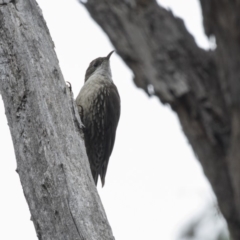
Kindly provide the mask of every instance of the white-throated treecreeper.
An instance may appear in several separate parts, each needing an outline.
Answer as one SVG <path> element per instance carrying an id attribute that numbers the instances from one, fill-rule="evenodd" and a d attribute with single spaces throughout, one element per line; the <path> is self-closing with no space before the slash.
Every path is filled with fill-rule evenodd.
<path id="1" fill-rule="evenodd" d="M 85 82 L 76 99 L 76 102 L 81 119 L 84 125 L 83 129 L 86 149 L 88 157 L 93 178 L 96 185 L 98 181 L 98 176 L 100 175 L 102 186 L 104 186 L 106 173 L 110 156 L 113 149 L 117 127 L 120 115 L 120 97 L 117 88 L 113 82 L 110 67 L 110 58 L 114 50 L 105 57 L 99 57 L 91 62 L 85 74 Z"/>

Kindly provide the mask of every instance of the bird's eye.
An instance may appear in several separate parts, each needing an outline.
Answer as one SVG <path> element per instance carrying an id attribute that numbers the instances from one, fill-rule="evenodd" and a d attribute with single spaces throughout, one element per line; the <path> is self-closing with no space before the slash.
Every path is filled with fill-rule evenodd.
<path id="1" fill-rule="evenodd" d="M 93 68 L 94 66 L 95 68 L 98 66 L 98 62 L 96 62 L 93 64 Z"/>

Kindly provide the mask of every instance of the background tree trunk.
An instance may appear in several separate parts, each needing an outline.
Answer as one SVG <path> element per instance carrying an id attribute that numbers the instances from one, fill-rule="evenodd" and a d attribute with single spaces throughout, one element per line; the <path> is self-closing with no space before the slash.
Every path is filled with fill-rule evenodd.
<path id="1" fill-rule="evenodd" d="M 206 35 L 216 37 L 217 47 L 215 51 L 206 51 L 198 47 L 190 33 L 186 29 L 182 20 L 176 17 L 172 13 L 159 6 L 155 0 L 128 0 L 123 1 L 109 0 L 89 0 L 84 4 L 94 20 L 99 24 L 106 33 L 122 58 L 134 73 L 134 81 L 137 86 L 145 90 L 148 95 L 153 94 L 159 98 L 161 102 L 169 104 L 179 117 L 183 130 L 187 137 L 208 178 L 217 197 L 219 206 L 228 224 L 233 239 L 240 239 L 240 121 L 240 84 L 239 80 L 240 72 L 240 30 L 239 26 L 240 20 L 240 0 L 223 1 L 213 0 L 201 0 Z"/>
<path id="2" fill-rule="evenodd" d="M 25 196 L 28 203 L 37 234 L 39 239 L 70 239 L 101 239 L 105 240 L 114 238 L 91 175 L 83 141 L 81 131 L 82 126 L 72 97 L 65 85 L 54 50 L 54 46 L 39 8 L 35 0 L 20 0 L 16 1 L 0 0 L 0 90 L 5 106 L 5 110 L 13 141 L 17 162 L 17 168 Z"/>

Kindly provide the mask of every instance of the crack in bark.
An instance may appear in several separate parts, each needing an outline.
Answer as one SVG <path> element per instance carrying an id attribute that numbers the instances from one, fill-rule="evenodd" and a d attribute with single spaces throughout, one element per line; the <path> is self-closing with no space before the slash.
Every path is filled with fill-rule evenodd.
<path id="1" fill-rule="evenodd" d="M 69 87 L 67 87 L 66 92 L 67 90 L 67 95 L 70 100 L 70 102 L 73 118 L 74 116 L 74 124 L 76 128 L 80 133 L 83 138 L 83 136 L 82 128 L 84 128 L 84 124 L 82 123 L 81 118 L 79 115 L 75 101 L 73 95 L 73 93 L 71 92 Z"/>
<path id="2" fill-rule="evenodd" d="M 73 216 L 70 205 L 69 197 L 67 197 L 68 208 L 72 219 L 75 226 L 78 234 L 81 240 L 85 240 L 85 239 L 80 232 L 77 225 L 75 218 Z M 65 178 L 65 182 L 68 192 L 68 196 L 70 196 L 70 193 L 66 179 L 67 179 L 66 173 L 65 172 L 64 165 L 63 163 L 59 166 L 61 166 L 63 174 L 64 174 Z"/>
<path id="3" fill-rule="evenodd" d="M 71 216 L 77 231 L 80 238 L 80 239 L 85 240 L 85 238 L 81 235 L 77 225 L 74 217 L 73 216 L 70 206 L 69 202 L 69 198 L 68 200 L 68 206 L 70 213 Z"/>
<path id="4" fill-rule="evenodd" d="M 12 3 L 15 7 L 16 8 L 16 6 L 17 0 L 9 0 L 8 2 L 4 2 L 4 0 L 0 0 L 0 7 L 3 6 L 5 6 L 9 4 L 10 3 Z M 18 9 L 16 9 L 16 10 L 17 10 Z"/>

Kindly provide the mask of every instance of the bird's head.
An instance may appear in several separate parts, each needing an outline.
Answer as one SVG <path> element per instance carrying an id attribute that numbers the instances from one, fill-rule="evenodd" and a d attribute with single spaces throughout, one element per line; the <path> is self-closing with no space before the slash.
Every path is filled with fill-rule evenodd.
<path id="1" fill-rule="evenodd" d="M 85 82 L 94 74 L 98 74 L 107 76 L 107 77 L 111 78 L 110 60 L 110 58 L 112 54 L 114 51 L 112 51 L 105 57 L 100 57 L 93 60 L 89 65 L 88 69 L 86 71 L 85 78 Z"/>

